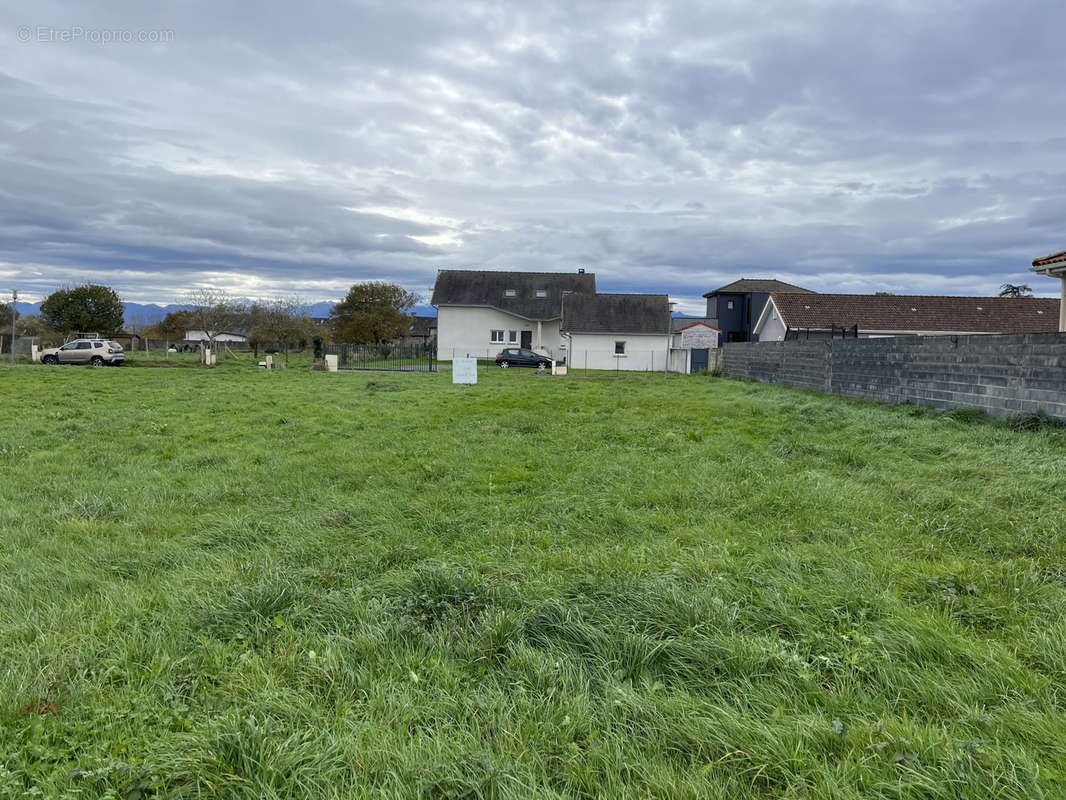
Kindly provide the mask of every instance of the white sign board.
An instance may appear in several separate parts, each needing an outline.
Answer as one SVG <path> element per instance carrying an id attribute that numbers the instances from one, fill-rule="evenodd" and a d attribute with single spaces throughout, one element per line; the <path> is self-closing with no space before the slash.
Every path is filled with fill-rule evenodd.
<path id="1" fill-rule="evenodd" d="M 477 384 L 477 359 L 473 358 L 454 358 L 452 362 L 452 368 L 453 384 Z"/>

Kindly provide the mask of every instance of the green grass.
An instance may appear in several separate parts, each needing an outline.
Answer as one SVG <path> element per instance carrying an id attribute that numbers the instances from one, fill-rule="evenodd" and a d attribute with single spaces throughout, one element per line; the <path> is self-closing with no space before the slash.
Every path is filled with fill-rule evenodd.
<path id="1" fill-rule="evenodd" d="M 1020 432 L 966 414 L 950 416 L 709 377 L 541 378 L 528 371 L 483 371 L 477 387 L 452 386 L 449 374 L 264 372 L 236 360 L 212 369 L 0 368 L 0 797 L 139 798 L 555 797 L 582 798 L 1060 798 L 1066 795 L 1066 578 L 1063 488 L 1066 434 L 1052 430 Z"/>

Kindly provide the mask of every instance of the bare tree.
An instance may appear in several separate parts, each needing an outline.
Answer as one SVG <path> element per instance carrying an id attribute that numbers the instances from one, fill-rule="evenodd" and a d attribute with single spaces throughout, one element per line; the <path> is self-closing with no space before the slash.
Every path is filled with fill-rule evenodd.
<path id="1" fill-rule="evenodd" d="M 126 312 L 124 322 L 123 329 L 132 333 L 139 334 L 159 320 L 152 315 L 147 313 L 132 313 Z"/>
<path id="2" fill-rule="evenodd" d="M 259 344 L 274 345 L 284 349 L 287 356 L 289 348 L 293 345 L 305 344 L 313 336 L 314 324 L 305 311 L 305 302 L 297 297 L 279 297 L 271 300 L 261 300 L 252 304 L 250 309 L 251 329 L 249 338 L 257 348 Z"/>
<path id="3" fill-rule="evenodd" d="M 218 335 L 248 325 L 248 312 L 243 304 L 230 296 L 225 290 L 213 287 L 199 287 L 188 292 L 181 301 L 190 311 L 190 320 L 196 330 L 200 330 L 210 346 L 214 350 L 214 342 Z"/>

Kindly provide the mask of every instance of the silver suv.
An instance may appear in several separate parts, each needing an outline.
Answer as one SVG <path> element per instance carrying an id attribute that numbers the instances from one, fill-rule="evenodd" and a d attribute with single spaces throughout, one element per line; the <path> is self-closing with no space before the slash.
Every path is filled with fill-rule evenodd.
<path id="1" fill-rule="evenodd" d="M 51 365 L 63 363 L 80 364 L 89 364 L 94 366 L 111 365 L 122 365 L 125 359 L 122 346 L 116 342 L 100 339 L 76 339 L 57 348 L 44 349 L 41 353 L 41 362 Z"/>

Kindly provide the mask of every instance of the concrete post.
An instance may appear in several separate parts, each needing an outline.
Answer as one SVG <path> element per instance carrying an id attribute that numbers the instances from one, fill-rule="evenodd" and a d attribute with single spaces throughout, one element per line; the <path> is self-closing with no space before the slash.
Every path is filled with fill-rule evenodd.
<path id="1" fill-rule="evenodd" d="M 1059 332 L 1066 332 L 1066 271 L 1060 275 L 1061 289 L 1059 324 Z"/>

